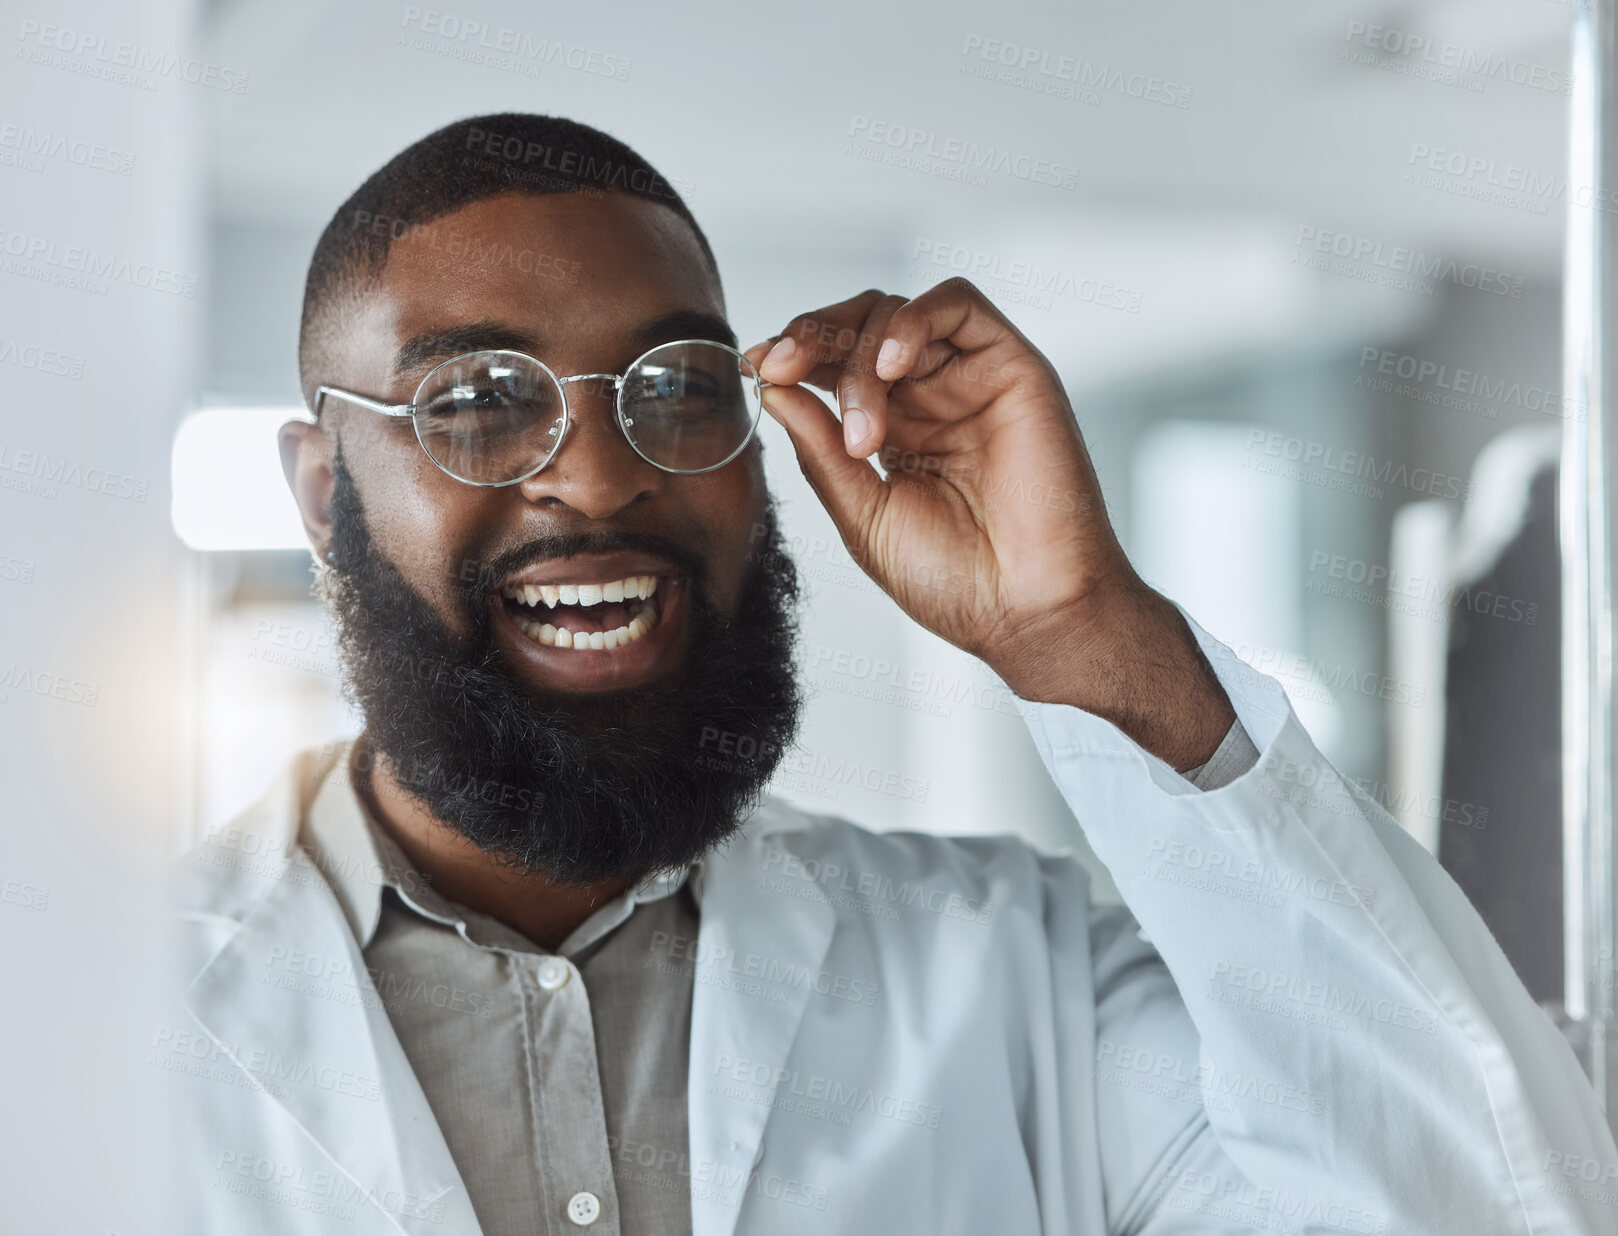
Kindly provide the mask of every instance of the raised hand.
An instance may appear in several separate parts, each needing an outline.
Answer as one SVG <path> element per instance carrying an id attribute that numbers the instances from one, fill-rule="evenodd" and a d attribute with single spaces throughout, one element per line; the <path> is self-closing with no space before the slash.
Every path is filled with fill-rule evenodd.
<path id="1" fill-rule="evenodd" d="M 788 432 L 805 476 L 827 509 L 853 559 L 914 619 L 949 642 L 980 657 L 1023 698 L 1076 705 L 1113 720 L 1149 749 L 1184 768 L 1211 754 L 1234 715 L 1176 608 L 1139 580 L 1110 526 L 1095 472 L 1065 393 L 1049 361 L 967 280 L 950 279 L 912 299 L 873 290 L 792 320 L 781 333 L 746 353 L 766 380 L 765 407 Z M 841 423 L 818 397 L 798 384 L 836 392 Z M 873 453 L 884 464 L 885 478 L 867 461 Z"/>

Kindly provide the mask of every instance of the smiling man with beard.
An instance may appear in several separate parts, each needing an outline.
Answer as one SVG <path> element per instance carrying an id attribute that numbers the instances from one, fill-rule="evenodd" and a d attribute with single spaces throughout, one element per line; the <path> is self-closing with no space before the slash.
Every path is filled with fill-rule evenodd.
<path id="1" fill-rule="evenodd" d="M 1470 907 L 1433 860 L 1316 750 L 1276 683 L 1252 671 L 1135 574 L 1109 526 L 1097 479 L 1055 370 L 975 287 L 953 279 L 912 298 L 869 291 L 793 320 L 745 353 L 736 349 L 712 252 L 680 196 L 627 146 L 589 127 L 550 117 L 496 114 L 453 124 L 401 152 L 340 207 L 317 244 L 306 289 L 299 366 L 313 421 L 285 425 L 280 448 L 339 636 L 347 690 L 366 721 L 357 741 L 302 754 L 263 800 L 182 863 L 183 989 L 149 1056 L 181 1086 L 186 1197 L 198 1232 L 962 1233 L 1599 1232 L 1605 1203 L 1564 1181 L 1618 1160 L 1591 1088 Z M 792 658 L 796 586 L 764 477 L 756 423 L 767 409 L 857 562 L 913 620 L 984 661 L 1012 689 L 1048 769 L 1128 904 L 1095 905 L 1077 859 L 1034 851 L 1000 819 L 939 818 L 947 836 L 872 832 L 764 794 L 801 711 Z M 804 384 L 836 393 L 837 415 Z"/>
<path id="2" fill-rule="evenodd" d="M 458 610 L 452 627 L 439 616 L 371 539 L 355 485 L 339 450 L 333 461 L 330 558 L 319 585 L 337 626 L 348 690 L 367 723 L 361 757 L 379 752 L 390 783 L 473 843 L 479 853 L 574 886 L 613 882 L 684 868 L 728 835 L 764 787 L 796 727 L 800 700 L 792 659 L 797 580 L 782 546 L 772 501 L 733 621 L 720 616 L 707 601 L 702 558 L 660 535 L 630 533 L 545 535 L 501 555 L 472 575 L 483 584 L 453 591 Z M 493 586 L 528 565 L 624 550 L 640 550 L 676 564 L 690 582 L 692 638 L 686 661 L 666 684 L 581 695 L 526 686 L 513 677 L 493 640 Z M 747 734 L 763 757 L 745 761 L 704 760 L 704 734 Z"/>

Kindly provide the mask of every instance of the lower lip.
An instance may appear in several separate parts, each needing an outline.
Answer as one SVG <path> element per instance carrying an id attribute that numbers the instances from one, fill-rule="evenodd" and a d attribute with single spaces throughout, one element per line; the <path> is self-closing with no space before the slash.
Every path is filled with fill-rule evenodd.
<path id="1" fill-rule="evenodd" d="M 501 599 L 494 601 L 496 625 L 504 636 L 501 643 L 549 687 L 582 691 L 602 691 L 637 687 L 650 682 L 673 666 L 686 608 L 685 580 L 659 577 L 655 594 L 660 614 L 657 625 L 638 639 L 612 650 L 577 649 L 545 645 L 521 630 Z"/>

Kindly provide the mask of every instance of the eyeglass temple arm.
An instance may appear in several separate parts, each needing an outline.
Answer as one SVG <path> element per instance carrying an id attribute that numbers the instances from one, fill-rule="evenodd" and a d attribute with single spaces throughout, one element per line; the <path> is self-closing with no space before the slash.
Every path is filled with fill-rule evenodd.
<path id="1" fill-rule="evenodd" d="M 412 404 L 391 405 L 335 387 L 321 385 L 316 388 L 314 414 L 318 420 L 324 396 L 330 395 L 338 397 L 383 415 L 395 417 L 407 417 L 413 414 L 414 408 Z"/>

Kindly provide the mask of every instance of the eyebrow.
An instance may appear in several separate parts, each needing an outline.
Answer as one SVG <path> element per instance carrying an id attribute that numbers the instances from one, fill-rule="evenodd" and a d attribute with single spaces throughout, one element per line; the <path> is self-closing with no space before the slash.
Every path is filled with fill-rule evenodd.
<path id="1" fill-rule="evenodd" d="M 631 342 L 649 347 L 657 343 L 684 338 L 693 338 L 724 343 L 734 348 L 738 343 L 737 337 L 725 319 L 715 314 L 697 310 L 677 310 L 644 324 L 630 334 Z"/>
<path id="2" fill-rule="evenodd" d="M 539 341 L 526 333 L 496 321 L 479 321 L 446 328 L 424 331 L 407 340 L 397 352 L 394 364 L 394 376 L 401 376 L 429 361 L 443 359 L 470 352 L 494 350 L 510 350 L 534 353 Z"/>
<path id="3" fill-rule="evenodd" d="M 405 342 L 395 355 L 394 376 L 402 376 L 430 361 L 437 361 L 470 352 L 496 350 L 520 351 L 543 359 L 544 341 L 535 336 L 498 321 L 486 320 L 421 332 Z M 706 311 L 680 309 L 643 323 L 626 336 L 631 345 L 643 351 L 661 342 L 690 338 L 721 342 L 737 348 L 737 336 L 723 317 Z"/>

